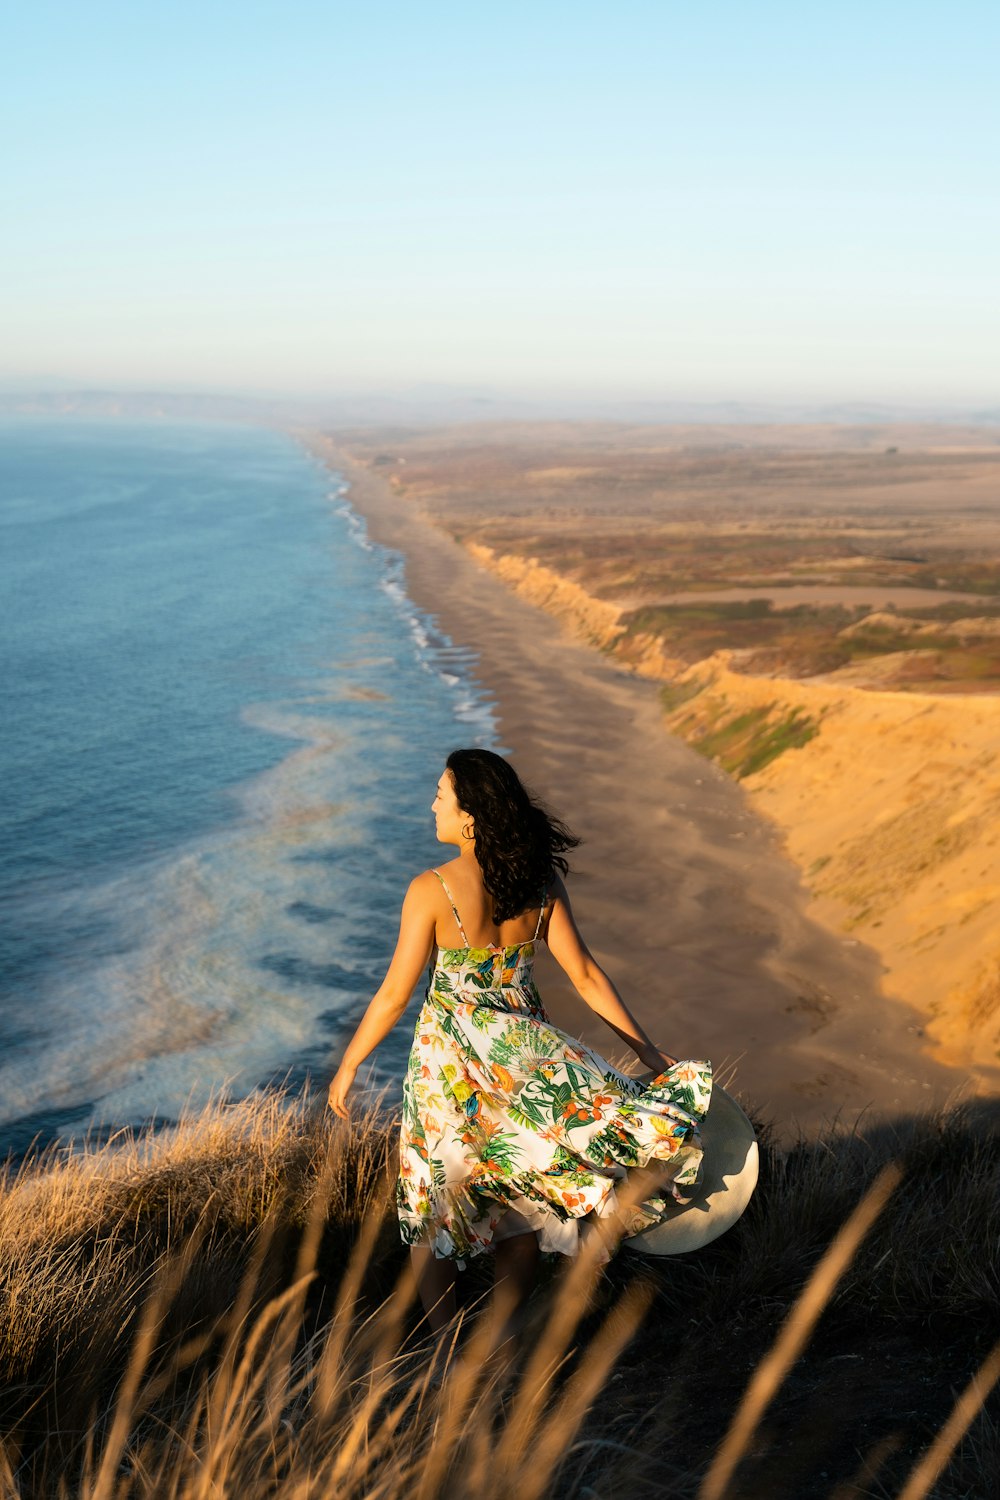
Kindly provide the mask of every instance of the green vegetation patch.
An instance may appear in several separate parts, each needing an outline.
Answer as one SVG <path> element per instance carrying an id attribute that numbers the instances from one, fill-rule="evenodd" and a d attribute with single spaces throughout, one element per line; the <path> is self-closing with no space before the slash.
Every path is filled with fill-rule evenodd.
<path id="1" fill-rule="evenodd" d="M 906 617 L 928 623 L 937 622 L 948 624 L 973 615 L 984 618 L 1000 618 L 1000 606 L 990 600 L 976 601 L 974 610 L 969 600 L 949 601 L 932 606 L 912 606 L 907 604 L 905 608 Z M 896 611 L 897 606 L 885 606 L 886 612 L 891 613 Z"/>
<path id="2" fill-rule="evenodd" d="M 693 747 L 707 758 L 715 761 L 738 779 L 743 779 L 762 769 L 788 750 L 802 747 L 819 733 L 819 722 L 799 708 L 786 712 L 776 720 L 771 717 L 779 705 L 772 703 L 742 713 L 727 723 L 692 740 Z"/>
<path id="3" fill-rule="evenodd" d="M 755 621 L 768 618 L 772 611 L 772 602 L 768 597 L 726 601 L 699 601 L 688 604 L 668 604 L 648 606 L 630 612 L 623 616 L 623 624 L 628 634 L 663 634 L 671 628 L 750 620 Z"/>
<path id="4" fill-rule="evenodd" d="M 954 691 L 964 684 L 971 690 L 1000 679 L 1000 638 L 989 638 L 984 631 L 970 651 L 969 632 L 956 635 L 951 627 L 958 618 L 968 618 L 969 600 L 908 612 L 898 624 L 890 618 L 894 611 L 888 608 L 870 624 L 864 617 L 868 607 L 802 604 L 781 610 L 768 598 L 648 605 L 621 616 L 618 636 L 609 649 L 627 651 L 630 638 L 652 635 L 667 653 L 689 665 L 728 648 L 745 654 L 734 670 L 797 678 L 832 672 L 849 665 L 863 665 L 889 655 L 900 655 L 893 680 L 884 684 L 900 691 L 920 689 Z M 911 617 L 937 626 L 933 633 L 921 636 L 905 625 Z M 975 606 L 986 617 L 999 617 L 996 605 Z M 663 702 L 668 713 L 682 701 L 667 694 Z M 848 634 L 842 633 L 848 624 L 856 627 Z"/>
<path id="5" fill-rule="evenodd" d="M 650 635 L 663 642 L 668 652 L 690 663 L 707 658 L 720 649 L 776 652 L 778 669 L 793 675 L 807 675 L 812 671 L 829 671 L 849 661 L 848 653 L 839 650 L 838 632 L 855 618 L 853 613 L 839 606 L 798 605 L 788 610 L 775 610 L 769 598 L 748 599 L 645 606 L 621 617 L 622 641 L 637 635 Z"/>
<path id="6" fill-rule="evenodd" d="M 841 653 L 851 660 L 862 660 L 895 653 L 934 650 L 958 649 L 959 643 L 946 635 L 917 636 L 910 632 L 896 630 L 881 624 L 870 625 L 864 624 L 864 628 L 849 637 L 841 637 L 837 644 Z"/>
<path id="7" fill-rule="evenodd" d="M 967 559 L 954 562 L 937 561 L 925 568 L 916 570 L 905 582 L 915 587 L 948 589 L 958 592 L 972 593 L 988 597 L 1000 594 L 1000 565 L 991 561 L 977 563 Z"/>
<path id="8" fill-rule="evenodd" d="M 704 681 L 694 679 L 686 682 L 675 682 L 663 684 L 660 689 L 660 699 L 665 712 L 671 713 L 691 700 L 704 690 L 707 685 Z"/>

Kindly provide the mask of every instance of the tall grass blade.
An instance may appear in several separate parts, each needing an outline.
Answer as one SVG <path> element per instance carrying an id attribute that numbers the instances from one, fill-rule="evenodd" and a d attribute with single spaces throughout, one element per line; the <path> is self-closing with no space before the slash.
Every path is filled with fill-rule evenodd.
<path id="1" fill-rule="evenodd" d="M 750 1443 L 764 1413 L 806 1343 L 821 1314 L 864 1239 L 902 1179 L 902 1167 L 890 1162 L 879 1174 L 830 1245 L 788 1315 L 773 1347 L 757 1368 L 698 1492 L 698 1500 L 720 1500 Z"/>
<path id="2" fill-rule="evenodd" d="M 600 1255 L 601 1241 L 595 1232 L 583 1240 L 557 1293 L 551 1313 L 524 1370 L 509 1425 L 507 1454 L 514 1460 L 527 1451 L 543 1411 L 546 1396 L 577 1326 L 586 1313 L 601 1269 Z"/>
<path id="3" fill-rule="evenodd" d="M 365 1271 L 370 1261 L 386 1213 L 386 1204 L 373 1197 L 363 1218 L 362 1225 L 340 1284 L 329 1333 L 317 1371 L 316 1396 L 318 1410 L 322 1418 L 327 1418 L 332 1411 L 345 1376 L 344 1357 L 349 1338 L 355 1327 L 355 1311 Z"/>
<path id="4" fill-rule="evenodd" d="M 609 1313 L 599 1331 L 585 1348 L 579 1366 L 568 1382 L 563 1395 L 548 1417 L 533 1446 L 530 1458 L 512 1495 L 517 1500 L 540 1500 L 558 1463 L 570 1446 L 588 1410 L 604 1385 L 610 1371 L 622 1350 L 636 1332 L 651 1303 L 653 1292 L 651 1287 L 632 1286 Z"/>
<path id="5" fill-rule="evenodd" d="M 931 1446 L 918 1462 L 896 1500 L 924 1500 L 957 1446 L 978 1414 L 1000 1377 L 1000 1341 L 993 1348 L 958 1398 L 947 1420 Z"/>
<path id="6" fill-rule="evenodd" d="M 193 1236 L 180 1254 L 166 1259 L 154 1282 L 152 1290 L 147 1300 L 118 1395 L 110 1430 L 104 1444 L 99 1468 L 88 1500 L 111 1500 L 114 1482 L 125 1448 L 131 1423 L 134 1419 L 141 1382 L 156 1348 L 156 1341 L 172 1296 L 176 1293 L 184 1273 L 194 1255 L 198 1236 Z"/>

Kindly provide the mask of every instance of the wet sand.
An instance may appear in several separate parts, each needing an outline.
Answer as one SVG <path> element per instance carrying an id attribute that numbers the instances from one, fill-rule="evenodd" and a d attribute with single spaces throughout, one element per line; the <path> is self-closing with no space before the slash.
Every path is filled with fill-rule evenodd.
<path id="1" fill-rule="evenodd" d="M 966 1073 L 937 1064 L 923 1051 L 919 1013 L 880 992 L 881 961 L 873 950 L 818 925 L 805 914 L 808 897 L 776 827 L 752 811 L 739 785 L 664 730 L 656 685 L 629 675 L 566 635 L 555 620 L 511 592 L 376 475 L 354 463 L 323 436 L 296 434 L 350 484 L 349 501 L 364 517 L 374 540 L 402 550 L 409 594 L 457 642 L 478 652 L 480 680 L 496 698 L 502 745 L 526 780 L 586 841 L 572 858 L 569 890 L 584 939 L 656 1042 L 675 1055 L 711 1058 L 722 1081 L 786 1143 L 837 1121 L 848 1128 L 862 1115 L 903 1115 L 944 1101 L 966 1087 Z M 588 1010 L 545 951 L 538 958 L 539 984 L 551 1018 L 621 1065 L 638 1063 L 613 1032 Z"/>

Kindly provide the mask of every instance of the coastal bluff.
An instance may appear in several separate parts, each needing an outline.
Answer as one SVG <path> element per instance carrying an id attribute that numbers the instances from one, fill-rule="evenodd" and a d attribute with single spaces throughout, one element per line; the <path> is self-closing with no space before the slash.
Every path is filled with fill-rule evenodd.
<path id="1" fill-rule="evenodd" d="M 879 691 L 828 675 L 799 680 L 741 672 L 739 650 L 721 650 L 690 666 L 666 653 L 658 637 L 625 631 L 621 609 L 536 561 L 468 542 L 468 553 L 525 599 L 559 618 L 567 629 L 637 673 L 663 682 L 664 726 L 739 778 L 757 808 L 774 820 L 810 888 L 816 919 L 874 948 L 883 960 L 885 990 L 912 1003 L 926 1019 L 926 1036 L 940 1062 L 999 1078 L 1000 1057 L 1000 695 Z"/>

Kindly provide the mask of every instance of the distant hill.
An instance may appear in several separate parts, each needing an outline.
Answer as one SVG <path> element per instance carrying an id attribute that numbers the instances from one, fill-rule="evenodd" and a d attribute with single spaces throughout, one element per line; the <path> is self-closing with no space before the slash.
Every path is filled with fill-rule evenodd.
<path id="1" fill-rule="evenodd" d="M 250 422 L 268 425 L 331 425 L 339 428 L 400 425 L 422 427 L 449 424 L 552 421 L 625 423 L 639 425 L 820 425 L 880 426 L 891 423 L 984 427 L 1000 427 L 1000 407 L 912 407 L 892 403 L 848 402 L 812 404 L 740 401 L 711 402 L 529 394 L 468 390 L 430 385 L 385 392 L 367 391 L 296 397 L 201 391 L 124 390 L 60 387 L 54 382 L 46 389 L 0 389 L 0 415 L 61 415 L 112 419 Z"/>

